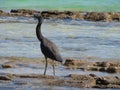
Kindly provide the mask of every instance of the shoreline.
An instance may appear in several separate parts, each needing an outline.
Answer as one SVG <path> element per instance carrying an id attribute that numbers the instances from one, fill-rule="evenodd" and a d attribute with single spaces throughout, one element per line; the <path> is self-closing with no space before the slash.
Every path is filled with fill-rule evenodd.
<path id="1" fill-rule="evenodd" d="M 92 21 L 96 22 L 97 21 L 112 22 L 112 21 L 115 22 L 120 22 L 120 12 L 92 12 L 76 11 L 62 11 L 54 10 L 44 11 L 40 11 L 25 9 L 11 9 L 10 12 L 6 12 L 2 10 L 0 10 L 0 16 L 8 16 L 12 17 L 19 16 L 28 17 L 32 17 L 34 13 L 41 13 L 44 18 L 47 19 L 68 19 L 81 20 Z"/>
<path id="2" fill-rule="evenodd" d="M 115 88 L 120 88 L 120 75 L 119 77 L 120 69 L 120 62 L 114 62 L 116 61 L 109 62 L 111 61 L 95 62 L 91 62 L 84 60 L 66 59 L 66 61 L 64 65 L 61 65 L 61 64 L 57 62 L 55 63 L 56 67 L 56 76 L 53 76 L 51 67 L 52 63 L 51 60 L 47 60 L 49 61 L 47 74 L 45 77 L 43 74 L 44 66 L 45 62 L 44 58 L 34 58 L 16 57 L 0 57 L 0 67 L 1 65 L 0 72 L 0 85 L 1 83 L 0 87 L 4 87 L 4 86 L 8 87 L 6 90 L 9 90 L 9 86 L 10 87 L 13 88 L 15 87 L 18 88 L 22 86 L 22 88 L 30 87 L 32 84 L 32 87 L 37 88 L 39 87 L 39 89 L 45 87 L 45 88 L 53 86 L 52 87 L 66 88 L 65 87 L 69 88 L 73 87 L 78 89 L 79 90 L 81 88 Z M 95 73 L 95 71 L 98 72 L 105 72 L 109 74 L 101 76 L 100 76 Z M 58 73 L 63 73 L 63 75 L 58 75 Z M 91 73 L 86 73 L 85 72 L 89 71 Z M 81 70 L 81 73 L 77 73 L 80 72 Z M 76 73 L 73 72 L 76 71 Z M 109 71 L 111 72 L 106 72 Z M 14 84 L 9 84 L 12 83 Z M 84 72 L 85 74 L 83 74 Z M 70 71 L 72 72 L 69 72 Z"/>

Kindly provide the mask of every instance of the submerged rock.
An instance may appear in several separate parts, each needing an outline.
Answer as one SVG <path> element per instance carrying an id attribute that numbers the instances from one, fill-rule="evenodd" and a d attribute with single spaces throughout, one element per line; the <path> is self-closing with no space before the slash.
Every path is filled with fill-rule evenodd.
<path id="1" fill-rule="evenodd" d="M 18 67 L 14 61 L 8 61 L 10 62 L 6 62 L 2 64 L 2 68 L 5 68 L 3 69 L 8 68 L 18 68 Z"/>
<path id="2" fill-rule="evenodd" d="M 13 64 L 4 64 L 3 63 L 2 68 L 16 68 L 19 67 Z"/>

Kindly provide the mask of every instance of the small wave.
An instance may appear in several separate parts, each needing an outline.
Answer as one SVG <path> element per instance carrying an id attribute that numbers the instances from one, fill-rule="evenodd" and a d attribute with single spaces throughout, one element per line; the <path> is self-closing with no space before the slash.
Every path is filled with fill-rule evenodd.
<path id="1" fill-rule="evenodd" d="M 57 24 L 71 25 L 87 26 L 92 26 L 103 27 L 107 27 L 105 26 L 109 27 L 118 26 L 120 25 L 120 22 L 95 22 L 82 20 L 77 19 L 79 20 L 75 19 L 75 20 L 68 18 L 64 19 L 46 19 L 45 18 L 44 23 L 57 23 L 55 24 L 59 23 Z M 32 24 L 37 22 L 37 20 L 33 19 L 35 18 L 20 16 L 11 17 L 5 16 L 1 16 L 0 19 L 0 23 L 12 23 L 10 22 L 15 23 L 28 23 Z"/>
<path id="2" fill-rule="evenodd" d="M 0 22 L 3 23 L 12 23 L 10 22 L 15 23 L 35 23 L 35 20 L 33 18 L 20 16 L 18 17 L 7 17 L 3 16 L 5 17 L 0 17 Z"/>

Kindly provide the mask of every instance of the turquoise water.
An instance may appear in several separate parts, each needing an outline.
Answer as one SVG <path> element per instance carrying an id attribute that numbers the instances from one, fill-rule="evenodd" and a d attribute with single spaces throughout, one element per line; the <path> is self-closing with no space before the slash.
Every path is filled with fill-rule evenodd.
<path id="1" fill-rule="evenodd" d="M 120 0 L 0 0 L 0 9 L 8 11 L 12 9 L 24 8 L 27 9 L 43 10 L 74 10 L 77 11 L 75 10 L 79 11 L 77 10 L 88 11 L 120 11 Z"/>

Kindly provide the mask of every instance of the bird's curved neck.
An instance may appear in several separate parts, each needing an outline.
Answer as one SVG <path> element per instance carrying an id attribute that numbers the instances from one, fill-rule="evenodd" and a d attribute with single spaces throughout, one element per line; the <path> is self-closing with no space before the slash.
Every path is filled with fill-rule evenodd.
<path id="1" fill-rule="evenodd" d="M 43 36 L 41 32 L 41 24 L 43 23 L 38 22 L 37 26 L 36 27 L 36 35 L 39 41 L 42 41 L 44 37 Z"/>

